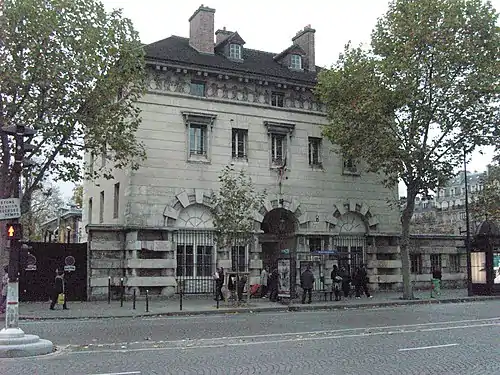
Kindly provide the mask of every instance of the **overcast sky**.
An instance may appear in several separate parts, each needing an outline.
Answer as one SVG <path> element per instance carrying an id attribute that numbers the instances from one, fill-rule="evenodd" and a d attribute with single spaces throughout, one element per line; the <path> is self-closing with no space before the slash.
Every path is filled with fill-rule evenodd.
<path id="1" fill-rule="evenodd" d="M 320 66 L 329 66 L 336 61 L 345 44 L 350 41 L 354 44 L 369 43 L 371 31 L 375 25 L 377 18 L 387 11 L 388 0 L 336 0 L 278 1 L 260 0 L 246 1 L 224 0 L 207 0 L 204 5 L 216 9 L 215 18 L 215 30 L 224 27 L 231 31 L 237 31 L 246 42 L 245 47 L 278 53 L 291 45 L 291 38 L 305 26 L 310 24 L 316 31 L 316 64 Z M 200 5 L 202 0 L 183 0 L 179 1 L 153 0 L 101 0 L 107 9 L 122 8 L 125 16 L 132 20 L 141 37 L 142 42 L 149 43 L 174 35 L 189 37 L 189 18 Z M 475 153 L 469 166 L 471 170 L 483 171 L 492 158 L 492 150 L 486 150 L 486 155 Z M 491 1 L 496 8 L 500 10 L 500 0 Z M 72 188 L 64 186 L 65 193 Z"/>

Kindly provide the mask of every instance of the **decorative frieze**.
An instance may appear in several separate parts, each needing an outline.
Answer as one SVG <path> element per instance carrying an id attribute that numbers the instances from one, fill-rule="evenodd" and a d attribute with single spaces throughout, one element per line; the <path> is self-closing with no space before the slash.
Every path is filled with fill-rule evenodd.
<path id="1" fill-rule="evenodd" d="M 291 87 L 281 83 L 273 83 L 266 81 L 255 81 L 242 77 L 231 77 L 227 75 L 211 75 L 206 72 L 196 71 L 187 75 L 185 70 L 178 69 L 176 70 L 160 70 L 150 71 L 148 82 L 148 89 L 153 92 L 166 92 L 189 95 L 190 93 L 191 78 L 198 79 L 202 78 L 205 82 L 205 94 L 207 98 L 219 99 L 251 104 L 271 105 L 271 97 L 274 90 L 284 93 L 283 107 L 272 107 L 277 109 L 284 108 L 320 112 L 324 111 L 323 105 L 316 99 L 312 91 L 306 87 L 292 86 Z"/>

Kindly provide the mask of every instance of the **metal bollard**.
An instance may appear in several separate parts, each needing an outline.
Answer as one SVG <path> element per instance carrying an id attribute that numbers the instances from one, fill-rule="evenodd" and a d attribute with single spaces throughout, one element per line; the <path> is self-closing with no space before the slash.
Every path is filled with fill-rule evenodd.
<path id="1" fill-rule="evenodd" d="M 146 290 L 146 312 L 149 312 L 149 292 L 150 291 Z"/>
<path id="2" fill-rule="evenodd" d="M 123 307 L 124 297 L 124 287 L 123 278 L 121 278 L 120 281 L 120 286 L 121 290 L 120 295 L 120 301 L 121 307 Z"/>
<path id="3" fill-rule="evenodd" d="M 134 287 L 133 292 L 133 310 L 137 309 L 136 308 L 136 290 Z"/>
<path id="4" fill-rule="evenodd" d="M 111 278 L 112 277 L 108 276 L 108 304 L 110 304 L 111 300 Z"/>
<path id="5" fill-rule="evenodd" d="M 180 286 L 180 311 L 182 311 L 183 305 L 183 284 L 181 281 Z"/>

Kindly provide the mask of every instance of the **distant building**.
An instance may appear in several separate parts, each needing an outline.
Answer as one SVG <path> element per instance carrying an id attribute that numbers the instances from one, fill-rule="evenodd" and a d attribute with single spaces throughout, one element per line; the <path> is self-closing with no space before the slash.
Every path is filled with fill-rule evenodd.
<path id="1" fill-rule="evenodd" d="M 68 208 L 59 208 L 57 216 L 41 224 L 42 238 L 44 242 L 75 243 L 83 242 L 81 230 L 82 230 L 82 210 L 75 205 L 70 205 Z"/>
<path id="2" fill-rule="evenodd" d="M 449 181 L 449 183 L 438 189 L 436 195 L 425 198 L 417 198 L 413 219 L 412 232 L 417 233 L 430 233 L 459 234 L 460 230 L 464 231 L 466 227 L 465 194 L 465 174 L 462 170 L 456 177 Z M 474 199 L 474 195 L 483 190 L 483 182 L 489 171 L 480 173 L 475 171 L 471 173 L 467 173 L 469 196 L 469 203 Z M 472 223 L 473 218 L 471 214 L 470 219 Z M 471 228 L 474 229 L 474 223 Z"/>

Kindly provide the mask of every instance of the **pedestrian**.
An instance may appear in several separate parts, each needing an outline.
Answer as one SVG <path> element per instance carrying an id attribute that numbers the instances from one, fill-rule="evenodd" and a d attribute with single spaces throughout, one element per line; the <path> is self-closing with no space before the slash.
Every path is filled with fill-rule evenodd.
<path id="1" fill-rule="evenodd" d="M 349 273 L 344 266 L 340 270 L 339 275 L 342 279 L 342 290 L 345 298 L 348 298 L 349 296 L 350 291 L 351 287 L 351 278 Z"/>
<path id="2" fill-rule="evenodd" d="M 360 265 L 362 266 L 356 268 L 355 273 L 353 279 L 354 279 L 355 287 L 356 299 L 360 299 L 361 297 L 361 291 L 365 294 L 367 298 L 372 298 L 372 297 L 369 292 L 367 284 L 368 284 L 368 277 L 366 269 L 364 265 Z"/>
<path id="3" fill-rule="evenodd" d="M 9 279 L 8 274 L 8 267 L 6 264 L 3 268 L 4 272 L 4 274 L 1 281 L 1 286 L 0 307 L 0 313 L 5 313 L 6 309 L 7 298 L 8 284 Z"/>
<path id="4" fill-rule="evenodd" d="M 56 269 L 56 274 L 55 278 L 53 291 L 52 295 L 52 299 L 50 307 L 51 310 L 53 310 L 57 302 L 58 304 L 58 299 L 60 294 L 63 294 L 64 301 L 63 304 L 63 310 L 68 310 L 67 304 L 66 300 L 67 300 L 65 293 L 65 287 L 64 274 L 63 272 Z"/>
<path id="5" fill-rule="evenodd" d="M 224 300 L 224 296 L 222 292 L 222 290 L 224 283 L 224 271 L 223 267 L 219 267 L 218 269 L 217 267 L 215 274 L 214 273 L 214 278 L 216 286 L 216 291 L 215 300 L 218 301 L 222 301 Z"/>
<path id="6" fill-rule="evenodd" d="M 303 290 L 302 299 L 302 303 L 303 305 L 306 301 L 306 294 L 308 297 L 308 302 L 306 303 L 310 304 L 312 299 L 312 290 L 315 280 L 315 278 L 310 268 L 310 265 L 307 265 L 306 270 L 302 273 L 301 278 L 301 287 Z"/>
<path id="7" fill-rule="evenodd" d="M 269 297 L 271 302 L 276 302 L 278 298 L 279 280 L 279 273 L 277 269 L 274 269 L 271 274 L 269 278 L 269 284 L 268 282 L 269 292 Z"/>
<path id="8" fill-rule="evenodd" d="M 434 269 L 432 273 L 431 297 L 432 298 L 434 298 L 440 296 L 441 292 L 440 293 L 441 287 L 442 274 L 440 269 Z"/>
<path id="9" fill-rule="evenodd" d="M 332 287 L 332 292 L 334 293 L 335 297 L 335 301 L 340 301 L 341 299 L 341 294 L 342 282 L 343 280 L 338 269 L 338 265 L 333 265 L 333 268 L 331 273 Z M 332 300 L 332 296 L 330 293 L 330 300 Z"/>
<path id="10" fill-rule="evenodd" d="M 260 277 L 261 291 L 261 297 L 265 299 L 268 291 L 268 280 L 269 276 L 268 267 L 264 267 L 262 270 Z"/>

